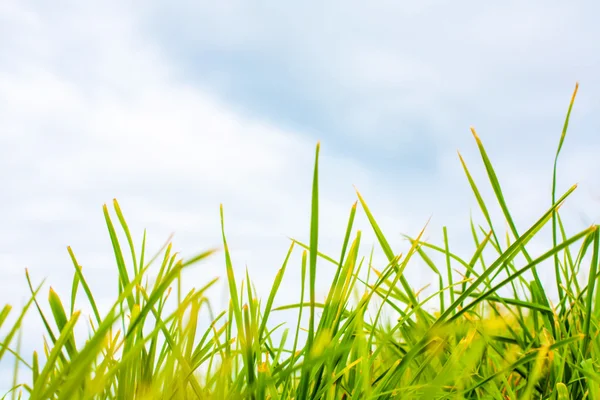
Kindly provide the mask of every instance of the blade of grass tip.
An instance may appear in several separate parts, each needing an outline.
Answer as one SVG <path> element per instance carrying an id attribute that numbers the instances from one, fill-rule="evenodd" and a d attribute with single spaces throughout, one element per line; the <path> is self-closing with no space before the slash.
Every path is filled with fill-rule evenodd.
<path id="1" fill-rule="evenodd" d="M 477 202 L 492 233 L 495 241 L 498 247 L 500 247 L 500 243 L 498 238 L 493 227 L 490 215 L 486 205 L 474 180 L 467 166 L 465 161 L 460 152 L 457 152 L 462 166 L 471 188 L 476 198 Z"/>
<path id="2" fill-rule="evenodd" d="M 120 279 L 119 280 L 119 294 L 122 290 L 122 288 L 127 286 L 130 282 L 127 270 L 118 238 L 111 219 L 109 213 L 108 208 L 105 203 L 103 206 L 103 211 L 105 219 L 111 240 L 113 250 L 117 264 Z M 132 309 L 135 302 L 134 299 L 133 294 L 130 294 L 126 299 L 129 309 Z"/>
<path id="3" fill-rule="evenodd" d="M 101 319 L 95 300 L 92 294 L 88 284 L 86 280 L 83 275 L 81 266 L 78 263 L 72 250 L 70 246 L 68 246 L 67 249 L 75 269 L 78 279 L 82 286 L 90 304 L 97 322 L 100 323 Z M 72 302 L 71 315 L 73 312 L 73 298 Z"/>
<path id="4" fill-rule="evenodd" d="M 323 309 L 317 330 L 319 332 L 326 330 L 335 335 L 339 327 L 339 322 L 343 312 L 348 312 L 346 305 L 351 295 L 351 289 L 356 285 L 352 278 L 353 276 L 357 278 L 358 271 L 354 274 L 354 270 L 357 264 L 358 252 L 358 248 L 360 245 L 361 232 L 357 230 L 356 238 L 352 243 L 348 257 L 343 265 L 341 269 L 341 274 L 337 272 L 338 278 L 332 284 L 325 302 L 327 306 Z"/>
<path id="5" fill-rule="evenodd" d="M 342 264 L 345 258 L 346 253 L 350 239 L 351 234 L 353 225 L 355 218 L 358 201 L 355 201 L 352 206 L 351 209 L 344 240 L 340 257 L 340 265 Z"/>
<path id="6" fill-rule="evenodd" d="M 146 269 L 156 261 L 166 249 L 171 247 L 172 245 L 172 240 L 175 234 L 171 233 L 161 247 L 150 260 L 145 264 L 144 264 L 140 262 L 139 267 L 144 266 Z M 144 245 L 145 243 L 145 239 L 146 231 L 144 234 Z"/>
<path id="7" fill-rule="evenodd" d="M 310 238 L 309 265 L 309 281 L 310 311 L 308 335 L 306 345 L 307 352 L 305 357 L 309 355 L 313 345 L 315 331 L 315 293 L 316 271 L 318 244 L 318 230 L 319 208 L 318 170 L 320 143 L 317 143 L 316 149 L 312 188 Z M 303 370 L 298 393 L 298 398 L 307 398 L 309 386 L 309 372 L 308 367 L 302 369 Z M 304 362 L 305 367 L 308 365 L 306 358 Z"/>
<path id="8" fill-rule="evenodd" d="M 498 178 L 481 140 L 473 127 L 471 127 L 471 131 L 475 139 L 483 161 L 491 184 L 501 209 L 514 237 L 518 238 L 519 234 L 506 203 Z M 535 268 L 533 268 L 532 273 L 537 284 L 542 288 L 543 286 Z M 529 263 L 533 260 L 528 253 L 523 245 L 521 249 L 523 254 Z M 543 296 L 543 305 L 550 306 L 545 292 L 542 292 Z"/>
<path id="9" fill-rule="evenodd" d="M 10 313 L 11 309 L 12 311 L 12 306 L 8 304 L 6 304 L 0 312 L 0 329 L 1 327 Z"/>
<path id="10" fill-rule="evenodd" d="M 133 264 L 134 274 L 137 274 L 138 270 L 138 267 L 135 250 L 132 237 L 129 229 L 117 200 L 118 199 L 113 199 L 113 206 L 123 230 L 126 236 L 129 246 L 131 253 Z"/>
<path id="11" fill-rule="evenodd" d="M 317 143 L 314 170 L 312 191 L 311 210 L 310 240 L 309 263 L 309 274 L 310 284 L 309 288 L 311 307 L 310 311 L 309 330 L 307 345 L 308 349 L 312 348 L 312 343 L 314 339 L 315 331 L 315 311 L 314 304 L 316 300 L 315 295 L 316 271 L 318 244 L 319 203 L 318 178 L 318 163 L 319 159 L 320 143 Z"/>
<path id="12" fill-rule="evenodd" d="M 579 85 L 577 82 L 568 108 L 568 109 L 556 154 L 553 167 L 552 190 L 552 203 L 555 202 L 557 178 L 557 168 L 558 160 L 566 135 L 573 105 L 575 100 Z M 562 302 L 564 295 L 562 288 L 562 282 L 560 274 L 558 255 L 557 253 L 554 258 L 556 279 L 558 290 L 559 298 Z M 553 241 L 554 246 L 556 246 L 558 240 L 557 235 L 557 222 L 556 213 L 553 213 L 552 219 Z"/>
<path id="13" fill-rule="evenodd" d="M 568 400 L 572 397 L 570 397 L 568 388 L 564 383 L 560 382 L 558 382 L 555 387 L 556 392 L 556 396 L 554 400 Z"/>
<path id="14" fill-rule="evenodd" d="M 439 295 L 440 311 L 442 314 L 445 310 L 445 305 L 444 292 L 441 290 L 444 286 L 443 277 L 435 264 L 431 259 L 425 252 L 421 246 L 417 247 L 417 251 L 427 266 L 438 276 L 439 284 L 439 290 L 440 288 Z M 415 240 L 407 236 L 405 236 L 411 243 L 414 246 Z"/>
<path id="15" fill-rule="evenodd" d="M 175 263 L 177 259 L 177 253 L 171 254 L 172 247 L 172 243 L 169 243 L 166 247 L 163 257 L 162 263 L 161 263 L 156 279 L 155 277 L 155 282 L 154 286 L 158 286 L 162 280 L 165 273 L 171 269 Z"/>
<path id="16" fill-rule="evenodd" d="M 453 285 L 452 269 L 451 266 L 449 246 L 448 241 L 448 237 L 447 228 L 445 225 L 443 228 L 444 243 L 446 259 L 448 279 L 448 286 L 452 287 Z M 452 289 L 450 292 L 450 302 L 454 304 L 454 292 Z"/>
<path id="17" fill-rule="evenodd" d="M 245 272 L 247 285 L 246 284 L 247 293 L 246 293 L 248 300 L 247 304 L 249 305 L 250 309 L 250 321 L 252 321 L 254 316 L 253 298 L 254 298 L 252 291 L 252 286 L 251 282 L 247 265 L 246 266 Z M 250 341 L 250 339 L 247 340 Z"/>
<path id="18" fill-rule="evenodd" d="M 53 332 L 51 327 L 40 306 L 35 296 L 45 281 L 44 279 L 35 292 L 27 269 L 25 269 L 26 278 L 30 292 L 39 314 L 52 342 L 55 343 L 56 337 Z"/>
<path id="19" fill-rule="evenodd" d="M 396 283 L 398 279 L 406 281 L 407 285 L 409 285 L 404 276 L 404 271 L 413 255 L 421 248 L 421 238 L 424 234 L 431 220 L 431 216 L 414 241 L 411 241 L 411 246 L 406 256 L 400 264 L 390 261 L 390 265 L 395 271 L 397 275 L 392 286 L 389 288 L 396 289 Z M 411 289 L 410 292 L 411 293 L 416 301 L 417 301 L 416 306 L 412 304 L 412 299 L 410 302 L 410 307 L 416 307 L 417 319 L 426 324 L 430 322 L 431 316 L 426 313 L 421 306 L 421 304 L 417 298 L 418 294 L 413 293 Z M 388 302 L 387 297 L 391 295 L 390 291 L 386 296 L 386 302 L 391 305 L 392 304 Z M 397 257 L 399 262 L 401 255 Z M 396 300 L 401 299 L 398 296 Z M 402 314 L 398 309 L 397 311 L 402 315 Z"/>
<path id="20" fill-rule="evenodd" d="M 392 249 L 380 228 L 361 194 L 356 189 L 356 192 L 362 207 L 369 220 L 371 226 L 386 256 L 390 262 L 396 258 L 395 254 Z M 413 307 L 418 307 L 419 302 L 403 274 L 401 274 L 399 279 L 404 290 Z M 417 313 L 423 320 L 427 320 L 426 316 L 423 310 L 419 309 Z"/>
<path id="21" fill-rule="evenodd" d="M 70 315 L 72 315 L 74 311 L 75 303 L 79 285 L 79 277 L 76 271 L 73 276 L 72 286 L 71 291 L 71 296 Z"/>
<path id="22" fill-rule="evenodd" d="M 325 302 L 326 304 L 330 303 L 334 288 L 339 279 L 343 266 L 344 260 L 349 242 L 355 217 L 356 212 L 357 202 L 355 202 L 351 208 L 350 215 L 347 227 L 340 257 L 339 262 L 337 266 L 336 273 L 333 280 Z M 327 316 L 324 311 L 321 318 L 321 322 L 319 325 L 319 329 L 323 322 L 327 320 Z"/>
<path id="23" fill-rule="evenodd" d="M 61 300 L 57 293 L 50 286 L 48 301 L 57 326 L 61 333 L 67 324 L 68 320 Z M 65 343 L 65 347 L 69 356 L 69 357 L 73 357 L 76 351 L 75 345 L 75 341 L 72 335 Z"/>
<path id="24" fill-rule="evenodd" d="M 596 281 L 599 258 L 600 246 L 600 233 L 598 226 L 594 226 L 593 239 L 594 237 L 594 244 L 589 276 L 586 305 L 586 312 L 583 332 L 585 336 L 582 346 L 581 353 L 587 358 L 588 348 L 591 337 L 590 336 L 591 322 L 593 311 L 592 304 L 594 300 L 593 297 Z"/>
<path id="25" fill-rule="evenodd" d="M 273 306 L 274 299 L 282 281 L 289 259 L 293 251 L 294 246 L 294 242 L 292 242 L 289 249 L 282 266 L 277 273 L 275 280 L 267 301 L 259 330 L 258 337 L 259 341 L 262 341 L 263 336 L 266 325 Z"/>
<path id="26" fill-rule="evenodd" d="M 469 184 L 475 196 L 479 206 L 484 216 L 489 228 L 492 233 L 494 240 L 491 245 L 495 244 L 500 252 L 501 246 L 500 241 L 493 226 L 491 218 L 488 210 L 486 205 L 474 180 L 467 166 L 465 161 L 459 151 L 458 153 L 459 159 L 469 182 Z M 505 264 L 503 269 L 505 270 L 507 274 L 510 274 L 509 265 Z M 501 271 L 501 269 L 499 269 L 496 275 L 490 278 L 492 282 Z M 511 283 L 514 292 L 516 293 L 516 288 L 512 282 Z M 482 256 L 481 261 L 482 267 L 484 267 L 484 261 Z M 473 235 L 475 232 L 472 227 Z M 520 309 L 518 311 L 520 316 Z M 485 164 L 485 158 L 484 161 Z"/>
<path id="27" fill-rule="evenodd" d="M 238 297 L 236 281 L 230 254 L 226 239 L 224 224 L 224 217 L 223 206 L 221 203 L 220 208 L 220 213 L 222 237 L 225 255 L 226 267 L 229 289 L 236 324 L 239 337 L 243 337 L 243 326 L 242 313 L 240 307 L 239 297 Z"/>

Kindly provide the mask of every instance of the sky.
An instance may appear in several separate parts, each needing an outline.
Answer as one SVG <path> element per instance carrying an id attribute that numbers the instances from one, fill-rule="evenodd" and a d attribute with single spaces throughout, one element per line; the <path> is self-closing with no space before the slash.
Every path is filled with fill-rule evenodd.
<path id="1" fill-rule="evenodd" d="M 0 250 L 0 304 L 13 304 L 13 318 L 27 298 L 26 267 L 35 284 L 47 279 L 40 299 L 45 300 L 50 285 L 68 302 L 73 269 L 66 247 L 71 245 L 100 304 L 106 308 L 117 289 L 117 271 L 101 206 L 118 199 L 139 248 L 144 228 L 148 230 L 148 249 L 155 252 L 171 233 L 183 257 L 221 245 L 219 207 L 223 203 L 227 235 L 238 279 L 247 267 L 260 295 L 266 297 L 290 244 L 289 237 L 309 242 L 311 186 L 316 143 L 320 141 L 320 249 L 337 257 L 357 188 L 366 200 L 396 251 L 408 248 L 401 234 L 416 236 L 431 218 L 424 237 L 440 244 L 441 226 L 448 226 L 451 248 L 467 258 L 472 252 L 468 217 L 483 222 L 456 153 L 461 152 L 488 202 L 494 201 L 470 127 L 476 128 L 498 173 L 506 199 L 522 232 L 550 206 L 552 163 L 575 82 L 580 85 L 559 167 L 558 193 L 578 182 L 579 187 L 565 207 L 569 229 L 575 232 L 600 221 L 600 32 L 597 21 L 600 5 L 593 1 L 420 2 L 358 1 L 305 2 L 179 1 L 46 1 L 4 0 L 0 2 Z M 217 276 L 226 277 L 223 252 L 188 271 L 185 284 L 196 288 Z M 277 305 L 298 301 L 299 251 L 295 251 Z M 33 313 L 25 322 L 24 350 L 41 349 L 41 325 Z M 415 291 L 431 282 L 431 273 L 415 260 L 405 272 Z M 363 231 L 363 255 L 376 243 L 360 209 L 356 227 Z M 324 296 L 334 269 L 320 263 L 317 295 Z M 210 292 L 219 310 L 227 304 L 224 285 Z M 549 241 L 531 243 L 533 254 L 542 254 Z M 498 209 L 492 210 L 498 225 L 505 227 Z"/>

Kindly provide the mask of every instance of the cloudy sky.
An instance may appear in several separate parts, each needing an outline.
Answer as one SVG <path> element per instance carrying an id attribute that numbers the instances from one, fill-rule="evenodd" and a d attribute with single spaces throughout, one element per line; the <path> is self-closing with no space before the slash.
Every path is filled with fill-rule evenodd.
<path id="1" fill-rule="evenodd" d="M 469 126 L 475 126 L 497 170 L 508 202 L 523 232 L 550 204 L 551 166 L 567 108 L 576 81 L 580 87 L 560 165 L 559 192 L 578 182 L 580 186 L 566 208 L 569 230 L 579 230 L 600 219 L 600 35 L 598 2 L 508 1 L 500 4 L 469 2 L 301 2 L 182 1 L 100 2 L 1 0 L 0 5 L 0 247 L 0 304 L 11 303 L 17 308 L 28 298 L 23 268 L 28 268 L 35 282 L 47 277 L 42 300 L 51 284 L 67 302 L 73 269 L 65 246 L 71 245 L 101 304 L 108 304 L 116 290 L 116 269 L 101 207 L 117 197 L 139 246 L 144 228 L 148 229 L 149 248 L 154 251 L 174 232 L 174 245 L 185 256 L 219 245 L 219 203 L 224 204 L 228 236 L 238 277 L 247 266 L 258 289 L 265 297 L 289 246 L 288 236 L 308 241 L 312 166 L 316 142 L 321 141 L 321 244 L 323 251 L 337 256 L 355 194 L 353 184 L 361 191 L 397 251 L 407 247 L 400 234 L 416 235 L 432 217 L 425 236 L 438 244 L 442 225 L 448 225 L 452 249 L 468 258 L 472 247 L 468 230 L 469 213 L 482 222 L 459 162 L 456 150 L 460 150 L 487 198 L 493 200 Z M 222 253 L 189 271 L 185 282 L 194 287 L 226 272 Z M 298 297 L 299 251 L 292 263 L 278 303 L 290 303 Z M 406 273 L 416 291 L 432 278 L 417 262 Z M 39 348 L 39 323 L 33 318 L 27 320 L 26 349 Z M 364 255 L 375 242 L 361 213 L 357 227 L 364 229 Z M 225 305 L 223 288 L 212 291 L 218 309 Z M 323 296 L 329 281 L 320 279 L 318 295 Z M 332 269 L 324 263 L 323 278 Z"/>

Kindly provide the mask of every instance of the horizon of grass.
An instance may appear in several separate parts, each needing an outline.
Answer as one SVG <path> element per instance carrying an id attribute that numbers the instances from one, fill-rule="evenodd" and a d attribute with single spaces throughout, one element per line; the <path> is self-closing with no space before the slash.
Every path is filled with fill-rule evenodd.
<path id="1" fill-rule="evenodd" d="M 25 270 L 31 296 L 12 325 L 4 327 L 12 307 L 7 304 L 0 312 L 0 327 L 9 330 L 1 339 L 0 359 L 9 354 L 14 357 L 13 387 L 3 398 L 61 399 L 400 399 L 600 399 L 599 333 L 600 292 L 597 288 L 600 245 L 600 232 L 596 224 L 569 236 L 558 211 L 577 186 L 557 194 L 557 166 L 578 88 L 577 84 L 570 102 L 554 160 L 550 205 L 528 229 L 518 229 L 510 212 L 498 178 L 478 133 L 471 128 L 495 197 L 509 230 L 503 236 L 493 226 L 488 207 L 461 153 L 457 155 L 486 224 L 470 224 L 475 251 L 468 259 L 451 252 L 447 230 L 444 226 L 442 246 L 423 241 L 424 228 L 416 237 L 405 235 L 411 245 L 406 254 L 395 253 L 360 191 L 356 190 L 357 200 L 351 207 L 340 253 L 336 258 L 319 252 L 319 143 L 316 147 L 311 202 L 309 243 L 293 239 L 265 303 L 259 300 L 247 270 L 242 281 L 235 275 L 226 236 L 223 205 L 220 209 L 222 244 L 230 302 L 228 308 L 214 317 L 206 293 L 218 279 L 183 294 L 181 287 L 182 271 L 215 255 L 214 249 L 181 260 L 169 240 L 155 255 L 147 259 L 146 231 L 137 249 L 117 200 L 113 201 L 115 221 L 105 204 L 103 209 L 118 272 L 118 296 L 106 314 L 101 314 L 84 272 L 70 246 L 68 250 L 74 269 L 69 303 L 50 287 L 47 302 L 49 313 L 39 297 L 44 281 L 36 286 Z M 293 252 L 301 250 L 301 297 L 297 303 L 274 307 L 276 297 Z M 37 312 L 45 330 L 43 354 L 20 354 L 22 321 L 27 312 Z M 423 261 L 439 279 L 435 291 L 422 301 L 403 273 L 414 258 Z M 373 249 L 368 257 L 360 256 L 362 232 L 353 228 L 360 204 L 388 264 L 377 268 L 372 263 Z M 337 268 L 324 303 L 317 302 L 315 293 L 318 259 Z M 558 300 L 555 304 L 539 278 L 538 267 L 545 261 L 553 264 Z M 549 223 L 552 229 L 552 247 L 541 254 L 531 254 L 526 246 Z M 274 312 L 297 310 L 297 319 L 292 327 L 268 323 Z M 92 310 L 85 323 L 78 301 L 82 301 Z M 84 324 L 90 330 L 87 337 L 77 336 L 75 328 Z M 456 281 L 451 262 L 461 264 L 460 279 Z M 437 266 L 430 254 L 442 255 L 445 262 Z M 156 278 L 150 281 L 148 274 L 152 266 L 158 267 Z M 208 326 L 200 321 L 201 312 L 211 315 Z M 437 300 L 437 310 L 431 313 L 424 306 Z M 127 241 L 118 240 L 117 223 Z M 580 282 L 582 269 L 589 274 L 586 282 Z M 385 310 L 389 310 L 395 317 L 386 319 Z"/>

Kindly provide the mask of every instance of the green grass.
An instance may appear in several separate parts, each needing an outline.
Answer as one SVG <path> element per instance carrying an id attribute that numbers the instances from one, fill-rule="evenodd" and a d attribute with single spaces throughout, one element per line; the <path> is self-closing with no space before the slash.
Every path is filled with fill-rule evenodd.
<path id="1" fill-rule="evenodd" d="M 221 206 L 222 250 L 204 252 L 188 259 L 181 259 L 168 242 L 155 256 L 147 258 L 145 232 L 140 247 L 136 246 L 118 203 L 114 200 L 114 217 L 104 205 L 104 213 L 118 272 L 118 295 L 109 311 L 102 315 L 73 250 L 68 249 L 74 267 L 71 293 L 64 297 L 50 288 L 48 298 L 42 298 L 42 284 L 35 285 L 26 273 L 32 296 L 9 327 L 5 325 L 12 308 L 7 304 L 0 312 L 0 326 L 3 330 L 0 359 L 10 354 L 15 360 L 13 388 L 5 398 L 58 399 L 351 399 L 600 399 L 600 292 L 597 288 L 600 244 L 598 225 L 569 235 L 558 210 L 576 188 L 557 194 L 556 170 L 577 88 L 569 106 L 555 161 L 549 208 L 540 210 L 535 223 L 525 229 L 517 229 L 499 181 L 479 135 L 472 129 L 490 185 L 508 229 L 504 234 L 494 229 L 490 211 L 461 154 L 459 159 L 483 217 L 484 224 L 470 223 L 475 252 L 466 258 L 454 253 L 445 227 L 442 245 L 423 241 L 424 228 L 416 237 L 406 236 L 411 246 L 405 255 L 395 252 L 363 196 L 357 190 L 357 201 L 351 208 L 341 250 L 337 258 L 319 252 L 319 144 L 316 150 L 311 202 L 309 243 L 293 240 L 264 303 L 254 291 L 248 270 L 242 280 L 235 270 L 227 243 L 223 208 Z M 207 293 L 217 280 L 183 294 L 181 287 L 182 271 L 215 256 L 224 257 L 230 299 L 229 306 L 205 325 L 199 316 L 211 315 Z M 20 354 L 21 323 L 26 313 L 36 313 L 45 327 L 43 354 Z M 404 273 L 410 262 L 424 262 L 436 277 L 437 288 L 424 299 L 414 291 Z M 361 233 L 353 227 L 358 212 L 364 212 L 388 265 L 373 265 L 373 251 L 366 257 L 361 255 Z M 301 269 L 301 297 L 296 304 L 274 307 L 283 278 L 290 267 Z M 324 262 L 336 270 L 324 303 L 316 302 L 317 261 Z M 526 248 L 547 224 L 551 226 L 553 246 L 537 255 Z M 549 293 L 540 279 L 538 269 L 552 263 L 558 293 Z M 274 314 L 284 311 L 298 314 L 293 325 L 270 323 Z M 301 252 L 301 265 L 292 265 L 292 254 Z M 80 336 L 76 327 L 88 326 L 88 336 Z M 81 315 L 81 306 L 91 309 L 90 315 Z M 431 312 L 431 303 L 437 304 L 437 311 Z M 461 265 L 455 273 L 451 265 Z"/>

